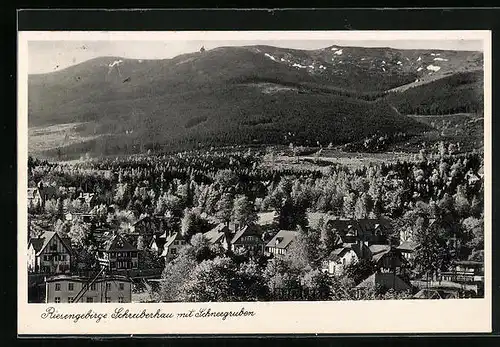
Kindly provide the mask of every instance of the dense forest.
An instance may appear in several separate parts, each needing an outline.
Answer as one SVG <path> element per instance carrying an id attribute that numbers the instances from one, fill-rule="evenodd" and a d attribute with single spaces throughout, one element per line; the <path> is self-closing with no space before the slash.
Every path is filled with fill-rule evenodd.
<path id="1" fill-rule="evenodd" d="M 162 275 L 169 285 L 158 288 L 151 294 L 159 301 L 209 301 L 215 298 L 226 300 L 275 300 L 296 298 L 323 299 L 393 298 L 400 294 L 371 291 L 359 292 L 354 289 L 363 275 L 368 273 L 373 265 L 362 261 L 339 278 L 332 279 L 319 270 L 319 261 L 330 253 L 335 244 L 335 237 L 323 221 L 310 226 L 310 214 L 319 212 L 340 217 L 360 219 L 367 218 L 388 218 L 394 227 L 394 235 L 388 235 L 397 243 L 404 237 L 428 245 L 417 253 L 415 262 L 410 265 L 406 276 L 420 276 L 446 269 L 453 260 L 483 260 L 483 205 L 484 188 L 482 155 L 473 153 L 457 154 L 455 143 L 442 142 L 419 153 L 414 160 L 387 164 L 372 164 L 356 168 L 332 164 L 327 171 L 296 170 L 292 171 L 265 168 L 260 165 L 266 154 L 258 149 L 238 147 L 158 155 L 125 156 L 109 159 L 83 161 L 75 164 L 53 163 L 29 157 L 29 185 L 34 187 L 42 180 L 44 187 L 53 187 L 53 193 L 42 206 L 30 206 L 30 214 L 42 216 L 48 226 L 68 236 L 80 254 L 89 254 L 96 248 L 90 226 L 64 220 L 63 214 L 68 211 L 83 212 L 89 209 L 76 197 L 82 192 L 94 192 L 97 200 L 90 212 L 101 225 L 107 225 L 127 235 L 130 225 L 145 215 L 166 216 L 169 230 L 180 232 L 189 244 L 174 261 L 167 264 Z M 220 222 L 255 223 L 260 212 L 274 211 L 276 215 L 272 223 L 263 227 L 263 239 L 268 240 L 279 230 L 298 230 L 299 236 L 290 253 L 283 259 L 256 259 L 244 254 L 231 254 L 209 244 L 201 235 Z M 134 244 L 144 251 L 141 267 L 163 266 L 157 257 L 146 249 L 144 240 L 138 239 Z M 34 221 L 29 232 L 33 235 L 39 229 Z M 449 248 L 450 237 L 455 240 L 455 248 Z"/>
<path id="2" fill-rule="evenodd" d="M 403 92 L 390 92 L 386 98 L 388 102 L 394 106 L 401 114 L 440 115 L 459 113 L 483 113 L 483 97 L 484 75 L 483 71 L 474 71 L 470 72 L 458 73 L 417 87 L 411 88 Z"/>

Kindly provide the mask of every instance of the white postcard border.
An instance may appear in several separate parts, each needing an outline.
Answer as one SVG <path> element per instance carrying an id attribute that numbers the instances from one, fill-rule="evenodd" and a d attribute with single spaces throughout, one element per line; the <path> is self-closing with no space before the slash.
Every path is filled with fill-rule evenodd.
<path id="1" fill-rule="evenodd" d="M 178 32 L 18 32 L 18 113 L 17 120 L 18 142 L 18 328 L 18 334 L 51 335 L 70 334 L 245 334 L 312 333 L 386 333 L 491 332 L 491 283 L 492 275 L 491 252 L 491 156 L 491 31 L 350 31 L 250 32 L 246 31 L 230 32 Z M 27 41 L 32 40 L 196 40 L 223 40 L 229 40 L 305 40 L 389 40 L 412 40 L 476 39 L 484 41 L 485 109 L 484 135 L 485 155 L 485 293 L 484 299 L 440 300 L 417 300 L 318 302 L 185 303 L 112 304 L 29 304 L 27 298 L 27 234 L 27 210 L 24 202 L 27 198 L 27 73 L 28 58 Z M 107 313 L 108 317 L 104 319 L 81 319 L 76 322 L 68 319 L 43 319 L 42 315 L 50 306 L 62 313 L 85 313 L 89 311 Z M 205 318 L 199 317 L 177 318 L 176 314 L 194 309 L 194 313 L 208 308 L 212 311 L 254 312 L 254 315 L 222 318 Z M 111 318 L 112 313 L 121 306 L 133 313 L 140 313 L 143 309 L 152 314 L 158 311 L 175 314 L 173 318 Z"/>

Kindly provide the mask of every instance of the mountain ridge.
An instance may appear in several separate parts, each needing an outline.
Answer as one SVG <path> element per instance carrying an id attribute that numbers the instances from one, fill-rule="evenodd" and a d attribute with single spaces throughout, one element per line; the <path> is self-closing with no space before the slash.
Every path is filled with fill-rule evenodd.
<path id="1" fill-rule="evenodd" d="M 482 66 L 482 54 L 469 51 L 411 50 L 404 51 L 395 49 L 344 47 L 334 45 L 323 49 L 306 51 L 267 46 L 221 47 L 203 52 L 187 53 L 168 59 L 130 59 L 112 56 L 95 58 L 52 73 L 29 75 L 29 127 L 39 127 L 82 122 L 77 131 L 82 138 L 93 136 L 87 147 L 79 143 L 81 151 L 99 154 L 103 147 L 117 147 L 116 151 L 128 150 L 138 143 L 150 142 L 146 147 L 159 148 L 169 144 L 174 147 L 178 144 L 199 145 L 245 143 L 336 143 L 341 144 L 378 133 L 410 132 L 417 133 L 428 130 L 428 126 L 395 112 L 385 93 L 395 86 L 403 86 L 428 76 L 437 79 Z M 423 65 L 428 64 L 440 57 L 440 69 L 416 71 Z M 114 139 L 107 145 L 100 143 L 100 135 Z M 286 137 L 288 133 L 298 134 L 292 139 Z M 59 148 L 75 146 L 63 143 Z"/>

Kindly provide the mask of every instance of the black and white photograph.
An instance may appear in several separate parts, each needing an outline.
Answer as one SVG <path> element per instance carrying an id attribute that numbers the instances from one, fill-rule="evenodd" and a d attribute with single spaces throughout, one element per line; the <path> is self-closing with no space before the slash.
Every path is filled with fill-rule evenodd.
<path id="1" fill-rule="evenodd" d="M 485 183 L 491 180 L 485 167 L 485 132 L 491 119 L 485 103 L 485 40 L 469 36 L 438 39 L 431 33 L 407 37 L 399 36 L 312 36 L 272 35 L 249 38 L 190 34 L 187 39 L 93 39 L 93 35 L 54 39 L 38 36 L 27 41 L 26 108 L 26 205 L 27 229 L 22 232 L 28 304 L 114 303 L 119 304 L 202 303 L 402 301 L 422 302 L 465 301 L 485 298 L 486 243 L 490 233 L 485 212 Z"/>

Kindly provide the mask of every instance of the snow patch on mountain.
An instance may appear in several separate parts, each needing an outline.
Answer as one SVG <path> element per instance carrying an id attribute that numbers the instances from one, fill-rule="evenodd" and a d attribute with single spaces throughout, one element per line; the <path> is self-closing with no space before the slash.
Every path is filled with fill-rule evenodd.
<path id="1" fill-rule="evenodd" d="M 448 59 L 436 57 L 437 58 L 432 59 L 435 61 L 448 61 Z"/>
<path id="2" fill-rule="evenodd" d="M 336 51 L 335 52 L 334 54 L 338 55 L 342 55 L 343 54 L 343 50 L 341 49 Z"/>
<path id="3" fill-rule="evenodd" d="M 124 63 L 123 62 L 120 58 L 120 60 L 116 60 L 109 64 L 110 69 L 111 68 L 115 66 L 118 66 Z"/>
<path id="4" fill-rule="evenodd" d="M 276 62 L 278 62 L 278 60 L 273 56 L 267 53 L 263 54 L 270 59 Z"/>
<path id="5" fill-rule="evenodd" d="M 417 70 L 418 72 L 424 69 L 421 67 L 420 66 Z"/>
<path id="6" fill-rule="evenodd" d="M 308 67 L 297 63 L 295 63 L 291 66 L 299 68 L 305 68 Z"/>
<path id="7" fill-rule="evenodd" d="M 428 65 L 427 67 L 427 71 L 428 70 L 436 72 L 440 70 L 441 68 L 442 67 L 432 65 Z"/>

